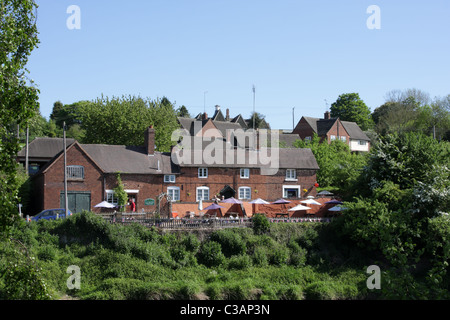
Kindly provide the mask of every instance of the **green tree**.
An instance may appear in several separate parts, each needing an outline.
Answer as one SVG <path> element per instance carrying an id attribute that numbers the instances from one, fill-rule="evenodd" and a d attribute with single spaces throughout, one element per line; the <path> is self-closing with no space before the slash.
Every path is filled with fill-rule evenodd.
<path id="1" fill-rule="evenodd" d="M 339 117 L 341 120 L 355 122 L 360 126 L 362 130 L 366 130 L 372 127 L 373 123 L 371 118 L 371 114 L 370 110 L 361 98 L 360 98 L 358 93 L 347 93 L 339 96 L 336 102 L 332 103 L 330 110 L 331 117 L 335 118 Z"/>
<path id="2" fill-rule="evenodd" d="M 351 190 L 361 171 L 366 162 L 366 154 L 351 153 L 348 145 L 340 140 L 333 141 L 329 144 L 320 142 L 320 139 L 317 134 L 314 134 L 313 138 L 309 141 L 298 140 L 293 143 L 294 147 L 301 148 L 310 148 L 313 153 L 320 168 L 320 169 L 317 173 L 317 181 L 321 187 L 332 187 L 339 190 L 341 196 L 345 196 L 351 194 Z"/>
<path id="3" fill-rule="evenodd" d="M 17 164 L 14 158 L 19 150 L 19 141 L 16 135 L 17 125 L 23 132 L 38 106 L 38 90 L 34 85 L 32 80 L 28 79 L 26 65 L 31 52 L 36 48 L 39 42 L 37 34 L 35 11 L 37 6 L 33 0 L 2 0 L 0 4 L 0 138 L 0 234 L 4 235 L 9 228 L 17 211 L 18 197 L 18 185 L 16 176 Z"/>
<path id="4" fill-rule="evenodd" d="M 172 132 L 179 127 L 177 121 L 177 114 L 174 107 L 167 98 L 153 100 L 132 96 L 124 96 L 121 98 L 107 98 L 103 97 L 89 103 L 84 104 L 81 110 L 81 128 L 85 130 L 83 141 L 85 143 L 114 144 L 112 145 L 133 145 L 138 146 L 144 144 L 144 131 L 148 126 L 153 125 L 155 129 L 155 138 L 156 146 L 158 151 L 169 151 L 172 144 L 171 137 Z"/>
<path id="5" fill-rule="evenodd" d="M 177 116 L 179 117 L 183 117 L 190 118 L 190 115 L 187 108 L 183 105 L 181 107 L 177 109 Z"/>
<path id="6" fill-rule="evenodd" d="M 128 196 L 124 188 L 124 186 L 121 179 L 120 173 L 117 173 L 117 184 L 116 188 L 113 189 L 114 193 L 114 195 L 117 199 L 119 208 L 120 211 L 124 212 L 126 208 L 126 205 L 128 200 Z"/>
<path id="7" fill-rule="evenodd" d="M 252 112 L 249 119 L 248 120 L 248 127 L 252 129 L 253 129 L 253 119 L 255 123 L 255 129 L 270 129 L 270 127 L 265 120 L 265 115 L 262 114 L 257 112 Z"/>

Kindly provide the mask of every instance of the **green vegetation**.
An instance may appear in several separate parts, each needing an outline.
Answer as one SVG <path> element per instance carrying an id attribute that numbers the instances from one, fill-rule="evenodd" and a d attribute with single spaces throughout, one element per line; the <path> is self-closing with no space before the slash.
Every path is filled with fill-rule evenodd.
<path id="1" fill-rule="evenodd" d="M 67 294 L 80 299 L 363 299 L 370 296 L 365 286 L 366 276 L 365 269 L 368 263 L 358 248 L 349 247 L 338 239 L 332 225 L 320 224 L 279 224 L 270 226 L 270 230 L 263 234 L 256 234 L 251 228 L 216 230 L 206 234 L 182 232 L 162 234 L 155 229 L 149 229 L 137 224 L 125 226 L 110 224 L 92 213 L 84 212 L 64 220 L 32 222 L 17 221 L 13 234 L 15 240 L 0 243 L 0 298 L 37 299 L 57 299 Z M 81 273 L 81 290 L 69 290 L 65 284 L 70 275 L 65 272 L 69 265 L 79 266 Z M 27 290 L 21 290 L 10 296 L 12 290 L 19 287 Z M 8 268 L 12 263 L 19 266 L 15 269 Z"/>

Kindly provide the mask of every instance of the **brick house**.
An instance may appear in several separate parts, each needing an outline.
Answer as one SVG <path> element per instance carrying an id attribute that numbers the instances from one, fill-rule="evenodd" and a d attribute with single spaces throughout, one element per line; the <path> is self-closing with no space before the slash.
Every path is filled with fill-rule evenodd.
<path id="1" fill-rule="evenodd" d="M 294 129 L 292 133 L 298 135 L 303 140 L 308 140 L 312 139 L 313 135 L 317 134 L 321 140 L 321 142 L 325 141 L 329 143 L 334 140 L 340 140 L 348 144 L 351 151 L 362 151 L 367 152 L 370 148 L 370 140 L 355 122 L 343 121 L 338 118 L 331 118 L 329 110 L 324 114 L 324 119 L 309 117 L 302 117 Z"/>
<path id="2" fill-rule="evenodd" d="M 150 126 L 145 132 L 145 145 L 140 147 L 96 144 L 81 144 L 76 141 L 67 146 L 68 201 L 70 210 L 77 212 L 83 210 L 100 211 L 95 205 L 105 200 L 111 203 L 117 203 L 113 190 L 117 185 L 117 173 L 119 172 L 129 198 L 135 201 L 137 211 L 151 212 L 156 209 L 156 203 L 145 201 L 151 199 L 155 200 L 160 194 L 165 193 L 174 201 L 194 204 L 201 200 L 210 200 L 218 196 L 227 198 L 233 196 L 244 201 L 259 198 L 271 201 L 282 197 L 296 199 L 309 195 L 315 195 L 316 172 L 319 168 L 310 149 L 280 148 L 259 148 L 255 150 L 237 147 L 217 133 L 222 132 L 209 118 L 206 122 L 212 125 L 207 132 L 216 132 L 216 136 L 207 138 L 212 140 L 210 145 L 200 144 L 202 148 L 193 148 L 183 152 L 192 153 L 194 161 L 199 153 L 210 155 L 209 149 L 213 143 L 220 142 L 223 148 L 217 148 L 214 155 L 229 152 L 235 161 L 213 162 L 207 157 L 201 157 L 200 161 L 185 162 L 180 156 L 180 148 L 174 147 L 171 152 L 165 153 L 155 151 L 155 130 Z M 61 147 L 58 153 L 42 167 L 32 178 L 34 186 L 34 214 L 44 209 L 64 207 L 64 153 Z M 277 154 L 275 169 L 271 168 L 262 154 Z M 195 137 L 203 140 L 202 134 Z"/>

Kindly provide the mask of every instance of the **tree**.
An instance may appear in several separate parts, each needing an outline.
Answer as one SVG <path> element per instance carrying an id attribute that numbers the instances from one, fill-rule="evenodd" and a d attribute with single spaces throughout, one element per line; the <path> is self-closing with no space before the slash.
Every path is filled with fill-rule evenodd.
<path id="1" fill-rule="evenodd" d="M 253 129 L 253 120 L 255 123 L 255 129 L 270 129 L 270 128 L 269 124 L 265 121 L 265 115 L 262 114 L 257 112 L 252 112 L 249 119 L 248 120 L 248 127 L 251 129 Z"/>
<path id="2" fill-rule="evenodd" d="M 356 122 L 360 126 L 362 130 L 367 130 L 373 126 L 370 109 L 366 105 L 362 99 L 360 98 L 358 93 L 346 93 L 348 94 L 343 94 L 338 97 L 337 101 L 332 104 L 330 109 L 331 117 L 335 118 L 339 117 L 341 120 L 346 121 Z"/>
<path id="3" fill-rule="evenodd" d="M 167 98 L 152 100 L 149 99 L 145 100 L 140 97 L 130 96 L 122 96 L 122 98 L 106 98 L 102 96 L 94 101 L 84 104 L 81 108 L 81 128 L 85 130 L 84 143 L 91 143 L 121 145 L 130 145 L 139 146 L 144 144 L 144 131 L 148 126 L 153 125 L 155 129 L 155 142 L 158 151 L 169 151 L 172 144 L 171 138 L 172 132 L 178 128 L 177 115 L 176 111 L 174 107 Z"/>
<path id="4" fill-rule="evenodd" d="M 117 173 L 117 184 L 116 188 L 113 189 L 115 197 L 117 198 L 119 209 L 121 212 L 125 212 L 126 206 L 128 200 L 128 196 L 124 188 L 124 186 L 121 179 L 120 173 Z"/>
<path id="5" fill-rule="evenodd" d="M 351 153 L 348 145 L 340 140 L 333 141 L 329 144 L 320 142 L 320 139 L 317 134 L 314 134 L 313 138 L 309 141 L 298 140 L 293 143 L 294 147 L 301 148 L 310 148 L 314 155 L 319 165 L 320 169 L 317 173 L 317 181 L 321 187 L 332 187 L 337 189 L 341 196 L 346 196 L 351 194 L 351 190 L 362 169 L 366 162 L 366 155 L 363 154 Z"/>
<path id="6" fill-rule="evenodd" d="M 179 117 L 183 117 L 190 118 L 190 115 L 187 108 L 183 105 L 181 107 L 177 109 L 177 116 Z"/>
<path id="7" fill-rule="evenodd" d="M 16 134 L 18 125 L 22 132 L 38 107 L 38 89 L 33 85 L 33 81 L 27 78 L 27 72 L 26 66 L 29 56 L 39 43 L 34 11 L 38 8 L 33 0 L 3 0 L 0 4 L 0 138 L 0 234 L 5 235 L 17 211 L 18 197 L 18 185 L 16 176 L 17 166 L 15 159 L 16 155 L 19 150 L 19 141 Z"/>

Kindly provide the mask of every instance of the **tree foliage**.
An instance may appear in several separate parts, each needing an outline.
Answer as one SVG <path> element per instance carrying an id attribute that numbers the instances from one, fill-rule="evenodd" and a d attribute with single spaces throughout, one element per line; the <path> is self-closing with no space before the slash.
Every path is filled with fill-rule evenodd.
<path id="1" fill-rule="evenodd" d="M 148 126 L 153 125 L 155 129 L 155 136 L 156 146 L 158 151 L 169 151 L 171 144 L 171 133 L 178 127 L 177 118 L 177 113 L 174 107 L 167 98 L 153 100 L 132 96 L 124 96 L 121 98 L 106 98 L 102 96 L 93 102 L 84 104 L 81 110 L 81 127 L 85 130 L 84 143 L 90 143 L 124 145 L 133 145 L 138 146 L 144 144 L 144 131 Z"/>
<path id="2" fill-rule="evenodd" d="M 356 122 L 360 126 L 362 130 L 366 130 L 372 127 L 373 123 L 372 124 L 371 114 L 370 110 L 361 98 L 360 98 L 358 93 L 349 93 L 345 94 L 341 94 L 335 102 L 331 105 L 330 109 L 331 117 L 336 118 L 340 117 L 340 120 L 347 121 Z"/>
<path id="3" fill-rule="evenodd" d="M 321 187 L 333 187 L 339 189 L 341 195 L 343 196 L 351 193 L 353 184 L 366 162 L 366 155 L 363 154 L 351 153 L 348 145 L 340 140 L 333 141 L 329 144 L 320 142 L 320 139 L 316 133 L 310 141 L 297 140 L 294 144 L 294 147 L 301 148 L 310 148 L 313 153 L 320 168 L 320 169 L 317 173 L 317 181 Z"/>
<path id="4" fill-rule="evenodd" d="M 0 235 L 11 224 L 13 215 L 17 210 L 17 193 L 18 185 L 16 179 L 16 165 L 15 157 L 19 149 L 19 141 L 16 135 L 17 127 L 23 130 L 38 107 L 38 91 L 31 80 L 27 78 L 27 72 L 26 65 L 30 54 L 37 46 L 39 42 L 37 35 L 38 33 L 35 21 L 35 11 L 37 6 L 33 0 L 5 0 L 0 3 Z"/>

